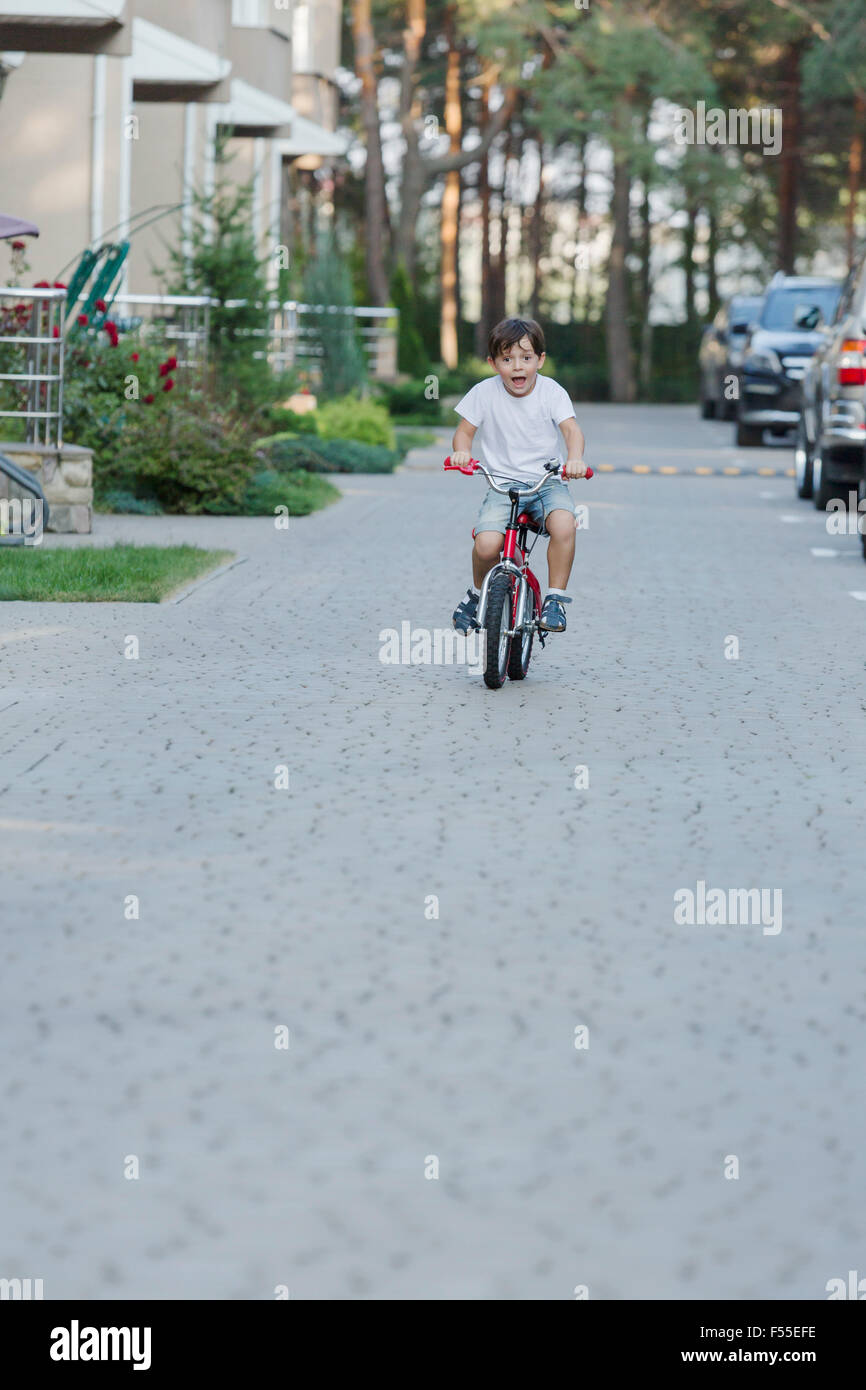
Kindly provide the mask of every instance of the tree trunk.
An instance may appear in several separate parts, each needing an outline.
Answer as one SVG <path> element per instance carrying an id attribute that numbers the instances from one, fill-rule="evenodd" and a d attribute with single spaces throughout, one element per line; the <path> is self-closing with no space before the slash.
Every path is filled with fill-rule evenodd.
<path id="1" fill-rule="evenodd" d="M 440 277 L 441 293 L 440 351 L 442 362 L 451 369 L 457 368 L 459 354 L 457 314 L 457 269 L 461 173 L 456 169 L 446 174 L 442 201 L 440 231 L 441 263 Z M 461 69 L 460 53 L 455 43 L 454 24 L 454 7 L 449 5 L 445 20 L 445 31 L 448 47 L 445 87 L 445 123 L 450 153 L 458 153 L 462 145 Z"/>
<path id="2" fill-rule="evenodd" d="M 707 207 L 708 226 L 707 267 L 708 318 L 714 318 L 720 306 L 720 301 L 718 289 L 716 260 L 719 248 L 718 218 L 714 207 Z"/>
<path id="3" fill-rule="evenodd" d="M 686 322 L 689 333 L 693 330 L 696 318 L 695 299 L 695 272 L 694 253 L 696 242 L 696 229 L 697 207 L 693 193 L 687 191 L 686 202 L 686 224 L 683 235 L 683 251 L 682 262 L 685 282 L 684 289 Z"/>
<path id="4" fill-rule="evenodd" d="M 640 352 L 638 373 L 640 389 L 643 397 L 649 398 L 652 375 L 652 331 L 650 319 L 652 285 L 651 278 L 651 253 L 652 245 L 650 211 L 650 176 L 645 172 L 642 183 L 641 229 L 640 254 L 641 261 L 639 290 L 640 296 Z"/>
<path id="5" fill-rule="evenodd" d="M 544 213 L 545 201 L 544 178 L 544 147 L 540 134 L 536 133 L 536 140 L 539 162 L 538 186 L 529 229 L 529 256 L 531 264 L 531 277 L 532 289 L 530 303 L 530 317 L 537 320 L 540 315 L 541 272 L 540 266 L 543 250 Z"/>
<path id="6" fill-rule="evenodd" d="M 583 136 L 580 141 L 579 150 L 580 172 L 576 195 L 577 229 L 573 292 L 573 319 L 577 322 L 586 322 L 588 309 L 586 288 L 588 279 L 584 262 L 587 252 L 583 234 L 586 216 L 586 199 L 587 195 L 586 166 L 587 137 Z M 580 295 L 581 285 L 584 289 L 584 295 Z"/>
<path id="7" fill-rule="evenodd" d="M 365 194 L 365 256 L 369 295 L 373 306 L 385 306 L 389 297 L 388 277 L 385 266 L 387 231 L 385 181 L 381 145 L 377 85 L 374 60 L 374 40 L 371 11 L 371 0 L 353 0 L 353 22 L 356 57 L 356 73 L 361 82 L 360 105 L 366 144 Z"/>
<path id="8" fill-rule="evenodd" d="M 860 91 L 855 94 L 853 119 L 854 123 L 849 149 L 848 205 L 846 213 L 846 236 L 848 269 L 852 269 L 856 258 L 856 208 L 861 182 L 863 154 L 863 123 L 866 112 L 866 100 Z"/>
<path id="9" fill-rule="evenodd" d="M 614 146 L 612 209 L 612 239 L 609 258 L 606 309 L 607 349 L 610 395 L 614 402 L 631 402 L 636 398 L 628 317 L 628 284 L 626 260 L 629 246 L 629 221 L 631 180 L 627 155 L 623 149 Z M 618 109 L 613 121 L 622 128 L 628 119 L 628 111 L 623 104 Z"/>
<path id="10" fill-rule="evenodd" d="M 801 153 L 800 145 L 801 137 L 801 43 L 790 44 L 786 53 L 782 105 L 784 138 L 782 150 L 779 156 L 779 221 L 778 252 L 779 268 L 787 274 L 794 274 L 797 248 L 797 218 Z"/>
<path id="11" fill-rule="evenodd" d="M 490 210 L 489 150 L 484 153 L 480 164 L 478 189 L 481 211 L 480 315 L 475 331 L 475 352 L 478 357 L 485 358 L 487 354 L 487 339 L 492 323 L 491 317 Z M 481 121 L 483 126 L 487 122 L 489 107 L 489 89 L 486 83 L 482 85 L 481 110 Z"/>

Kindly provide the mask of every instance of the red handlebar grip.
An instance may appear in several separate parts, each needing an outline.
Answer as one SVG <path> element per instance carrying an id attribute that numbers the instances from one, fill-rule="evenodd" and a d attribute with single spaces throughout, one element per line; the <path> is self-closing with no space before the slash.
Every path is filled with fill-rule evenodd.
<path id="1" fill-rule="evenodd" d="M 592 468 L 588 466 L 586 472 L 585 477 L 588 479 L 594 476 Z"/>

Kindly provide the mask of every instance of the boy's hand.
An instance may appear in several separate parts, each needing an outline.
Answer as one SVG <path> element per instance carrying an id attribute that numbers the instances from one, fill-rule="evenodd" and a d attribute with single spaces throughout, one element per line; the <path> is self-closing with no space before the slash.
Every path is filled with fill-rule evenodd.
<path id="1" fill-rule="evenodd" d="M 563 466 L 562 475 L 564 479 L 574 479 L 586 476 L 587 465 L 583 459 L 568 459 Z"/>
<path id="2" fill-rule="evenodd" d="M 471 460 L 471 453 L 467 450 L 457 450 L 451 452 L 451 463 L 453 467 L 467 467 Z"/>

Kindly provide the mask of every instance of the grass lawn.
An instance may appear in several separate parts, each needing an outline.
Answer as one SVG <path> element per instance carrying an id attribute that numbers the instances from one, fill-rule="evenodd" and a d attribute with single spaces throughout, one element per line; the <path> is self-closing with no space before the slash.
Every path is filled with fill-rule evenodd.
<path id="1" fill-rule="evenodd" d="M 112 547 L 71 548 L 44 551 L 30 546 L 0 549 L 0 600 L 56 601 L 61 602 L 160 602 L 164 597 L 232 558 L 233 552 L 202 549 L 188 545 L 170 547 L 138 546 L 117 543 Z"/>

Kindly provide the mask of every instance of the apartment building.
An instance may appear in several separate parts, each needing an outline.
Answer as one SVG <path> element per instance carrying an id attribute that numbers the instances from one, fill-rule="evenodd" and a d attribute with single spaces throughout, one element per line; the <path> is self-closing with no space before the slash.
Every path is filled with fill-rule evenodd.
<path id="1" fill-rule="evenodd" d="M 0 209 L 35 222 L 41 234 L 28 251 L 34 279 L 64 278 L 85 247 L 130 237 L 124 287 L 141 294 L 159 291 L 169 248 L 182 245 L 190 230 L 190 194 L 214 187 L 214 152 L 218 135 L 230 128 L 228 176 L 254 187 L 254 226 L 264 255 L 287 241 L 286 179 L 292 165 L 308 168 L 340 158 L 346 142 L 335 133 L 337 110 L 335 75 L 340 49 L 341 0 L 0 0 Z"/>

